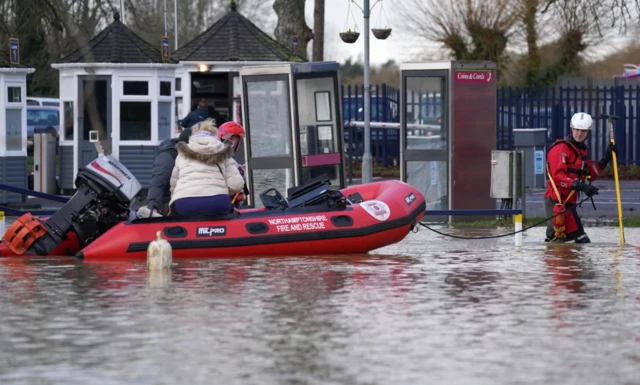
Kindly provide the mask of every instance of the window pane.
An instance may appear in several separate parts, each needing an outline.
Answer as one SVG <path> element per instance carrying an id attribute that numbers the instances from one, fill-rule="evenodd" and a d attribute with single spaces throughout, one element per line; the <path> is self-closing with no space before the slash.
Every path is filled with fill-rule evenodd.
<path id="1" fill-rule="evenodd" d="M 445 93 L 443 92 L 444 82 L 444 78 L 436 76 L 430 77 L 407 77 L 406 82 L 406 90 L 405 97 L 407 101 L 406 119 L 407 121 L 407 139 L 406 144 L 408 149 L 447 149 L 446 124 L 441 113 L 442 106 L 444 102 Z"/>
<path id="2" fill-rule="evenodd" d="M 22 150 L 22 120 L 21 122 L 22 114 L 22 109 L 6 109 L 6 140 L 7 138 L 6 149 L 8 151 L 18 151 Z"/>
<path id="3" fill-rule="evenodd" d="M 288 80 L 276 80 L 272 81 L 264 81 L 246 82 L 249 110 L 249 127 L 251 131 L 251 157 L 279 156 L 291 154 L 290 143 L 290 114 L 288 94 Z"/>
<path id="4" fill-rule="evenodd" d="M 21 87 L 8 87 L 8 103 L 20 103 L 21 101 Z"/>
<path id="5" fill-rule="evenodd" d="M 120 116 L 121 140 L 151 140 L 151 102 L 120 102 Z"/>
<path id="6" fill-rule="evenodd" d="M 35 108 L 31 107 L 27 109 L 27 125 L 29 126 L 33 125 L 38 127 L 57 126 L 59 125 L 59 113 L 58 109 L 51 109 Z"/>
<path id="7" fill-rule="evenodd" d="M 171 136 L 171 102 L 158 102 L 158 139 L 163 140 L 169 139 Z"/>
<path id="8" fill-rule="evenodd" d="M 73 101 L 64 101 L 64 140 L 73 140 L 74 136 L 74 116 Z"/>
<path id="9" fill-rule="evenodd" d="M 427 210 L 448 210 L 448 191 L 447 162 L 443 161 L 406 161 L 407 175 L 407 183 L 417 188 L 426 198 L 426 206 Z"/>
<path id="10" fill-rule="evenodd" d="M 182 81 L 181 80 L 183 79 L 179 78 L 176 78 L 175 81 L 175 91 L 181 91 L 181 85 Z"/>
<path id="11" fill-rule="evenodd" d="M 184 116 L 183 115 L 183 101 L 182 97 L 177 97 L 176 100 L 175 104 L 176 110 L 176 117 L 177 125 L 179 128 L 181 120 Z"/>
<path id="12" fill-rule="evenodd" d="M 123 81 L 123 95 L 149 95 L 148 86 L 148 81 Z"/>
<path id="13" fill-rule="evenodd" d="M 165 81 L 161 81 L 160 84 L 160 95 L 163 96 L 171 96 L 171 82 Z"/>

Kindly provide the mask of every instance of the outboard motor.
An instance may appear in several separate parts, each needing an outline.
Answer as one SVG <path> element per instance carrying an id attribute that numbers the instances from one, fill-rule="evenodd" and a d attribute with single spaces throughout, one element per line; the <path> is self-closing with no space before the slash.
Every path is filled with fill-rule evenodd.
<path id="1" fill-rule="evenodd" d="M 75 232 L 82 248 L 84 247 L 118 223 L 128 219 L 129 208 L 140 192 L 141 185 L 129 170 L 116 159 L 110 155 L 101 154 L 98 158 L 79 171 L 75 183 L 77 191 L 69 201 L 45 221 L 41 221 L 28 213 L 20 217 L 7 231 L 4 237 L 5 245 L 17 255 L 27 254 L 45 256 L 65 239 L 70 231 Z"/>

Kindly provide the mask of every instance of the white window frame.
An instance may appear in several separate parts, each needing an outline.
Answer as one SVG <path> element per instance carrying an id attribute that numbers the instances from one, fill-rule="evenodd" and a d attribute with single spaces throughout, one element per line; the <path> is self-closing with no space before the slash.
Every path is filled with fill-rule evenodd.
<path id="1" fill-rule="evenodd" d="M 140 76 L 118 76 L 116 85 L 119 96 L 117 107 L 111 109 L 116 109 L 114 116 L 117 120 L 118 134 L 118 146 L 155 145 L 158 140 L 157 129 L 153 130 L 157 125 L 157 105 L 159 90 L 159 82 L 157 76 L 150 76 L 146 77 Z M 150 124 L 151 130 L 151 135 L 150 140 L 124 140 L 121 138 L 122 134 L 120 116 L 120 112 L 121 102 L 149 102 L 151 105 L 151 120 Z M 124 82 L 129 82 L 131 81 L 146 81 L 148 84 L 148 95 L 123 95 Z M 112 128 L 113 131 L 113 123 Z"/>
<path id="2" fill-rule="evenodd" d="M 77 102 L 78 101 L 71 98 L 67 99 L 61 99 L 60 116 L 60 126 L 59 137 L 60 145 L 65 144 L 73 144 L 75 140 L 76 132 Z M 64 104 L 71 101 L 73 108 L 73 134 L 71 139 L 65 139 L 65 130 L 66 118 Z"/>
<path id="3" fill-rule="evenodd" d="M 175 78 L 163 76 L 157 76 L 157 92 L 156 115 L 158 114 L 159 106 L 159 102 L 167 102 L 171 103 L 170 120 L 170 124 L 174 126 L 177 122 L 175 110 Z M 169 82 L 171 91 L 170 95 L 160 95 L 160 82 Z M 175 132 L 177 127 L 171 127 L 171 133 L 170 137 L 174 137 L 176 134 Z M 157 130 L 155 130 L 156 139 L 158 135 Z"/>
<path id="4" fill-rule="evenodd" d="M 26 106 L 26 84 L 18 82 L 10 81 L 5 81 L 5 85 L 4 90 L 5 93 L 6 107 L 17 107 Z M 17 103 L 13 102 L 9 102 L 9 94 L 8 89 L 16 87 L 20 87 L 21 101 Z"/>
<path id="5" fill-rule="evenodd" d="M 67 75 L 61 75 L 60 80 L 60 91 L 59 96 L 60 104 L 59 108 L 60 112 L 60 122 L 59 145 L 62 146 L 74 146 L 78 129 L 77 125 L 78 109 L 78 99 L 77 95 L 78 81 L 78 76 L 75 74 L 71 75 L 65 74 Z M 64 102 L 73 102 L 73 108 L 74 117 L 73 128 L 73 139 L 69 140 L 64 140 L 64 126 L 65 122 L 64 111 Z"/>
<path id="6" fill-rule="evenodd" d="M 21 82 L 16 79 L 5 79 L 4 84 L 3 82 L 6 103 L 2 107 L 4 111 L 3 115 L 4 121 L 0 123 L 4 130 L 5 142 L 3 147 L 4 149 L 4 156 L 23 156 L 27 155 L 27 129 L 26 96 L 26 82 Z M 6 128 L 7 110 L 22 110 L 22 115 L 21 121 L 22 125 L 22 141 L 21 150 L 8 150 L 6 147 Z M 17 103 L 13 102 L 8 102 L 8 91 L 9 87 L 20 87 L 21 91 L 21 102 Z"/>

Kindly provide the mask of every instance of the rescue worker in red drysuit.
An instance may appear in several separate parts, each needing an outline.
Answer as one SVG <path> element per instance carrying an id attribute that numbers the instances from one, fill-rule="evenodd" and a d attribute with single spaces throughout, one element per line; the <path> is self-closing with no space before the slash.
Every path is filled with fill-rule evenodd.
<path id="1" fill-rule="evenodd" d="M 602 159 L 596 162 L 590 159 L 586 140 L 591 132 L 593 121 L 589 113 L 579 112 L 573 115 L 570 124 L 572 133 L 564 139 L 560 139 L 553 143 L 547 152 L 547 188 L 544 198 L 545 217 L 556 217 L 547 221 L 546 237 L 545 241 L 559 241 L 581 243 L 590 243 L 590 239 L 585 232 L 580 218 L 577 213 L 576 203 L 579 193 L 583 193 L 588 197 L 598 194 L 598 188 L 589 183 L 597 178 L 612 159 L 612 153 L 617 150 L 614 144 L 610 143 Z M 563 211 L 563 214 L 556 215 Z"/>

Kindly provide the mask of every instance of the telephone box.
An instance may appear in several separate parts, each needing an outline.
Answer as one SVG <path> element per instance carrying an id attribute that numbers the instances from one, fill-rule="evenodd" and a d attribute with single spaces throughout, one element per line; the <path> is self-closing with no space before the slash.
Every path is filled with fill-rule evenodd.
<path id="1" fill-rule="evenodd" d="M 247 186 L 250 192 L 248 204 L 261 208 L 259 194 L 274 187 L 285 196 L 289 188 L 300 185 L 310 179 L 326 174 L 333 188 L 344 188 L 345 182 L 343 159 L 343 131 L 339 97 L 339 64 L 335 62 L 313 62 L 309 63 L 289 63 L 276 65 L 241 68 L 240 73 L 242 92 L 243 124 L 246 132 L 244 147 L 247 170 Z"/>
<path id="2" fill-rule="evenodd" d="M 476 209 L 495 209 L 495 200 L 490 197 L 491 179 L 491 153 L 496 147 L 496 66 L 494 62 L 478 61 L 439 61 L 433 62 L 400 64 L 401 92 L 400 131 L 401 151 L 400 160 L 402 180 L 419 189 L 425 197 L 428 211 L 443 210 L 441 220 L 452 213 L 448 210 Z M 456 220 L 481 219 L 476 216 L 456 216 Z"/>

